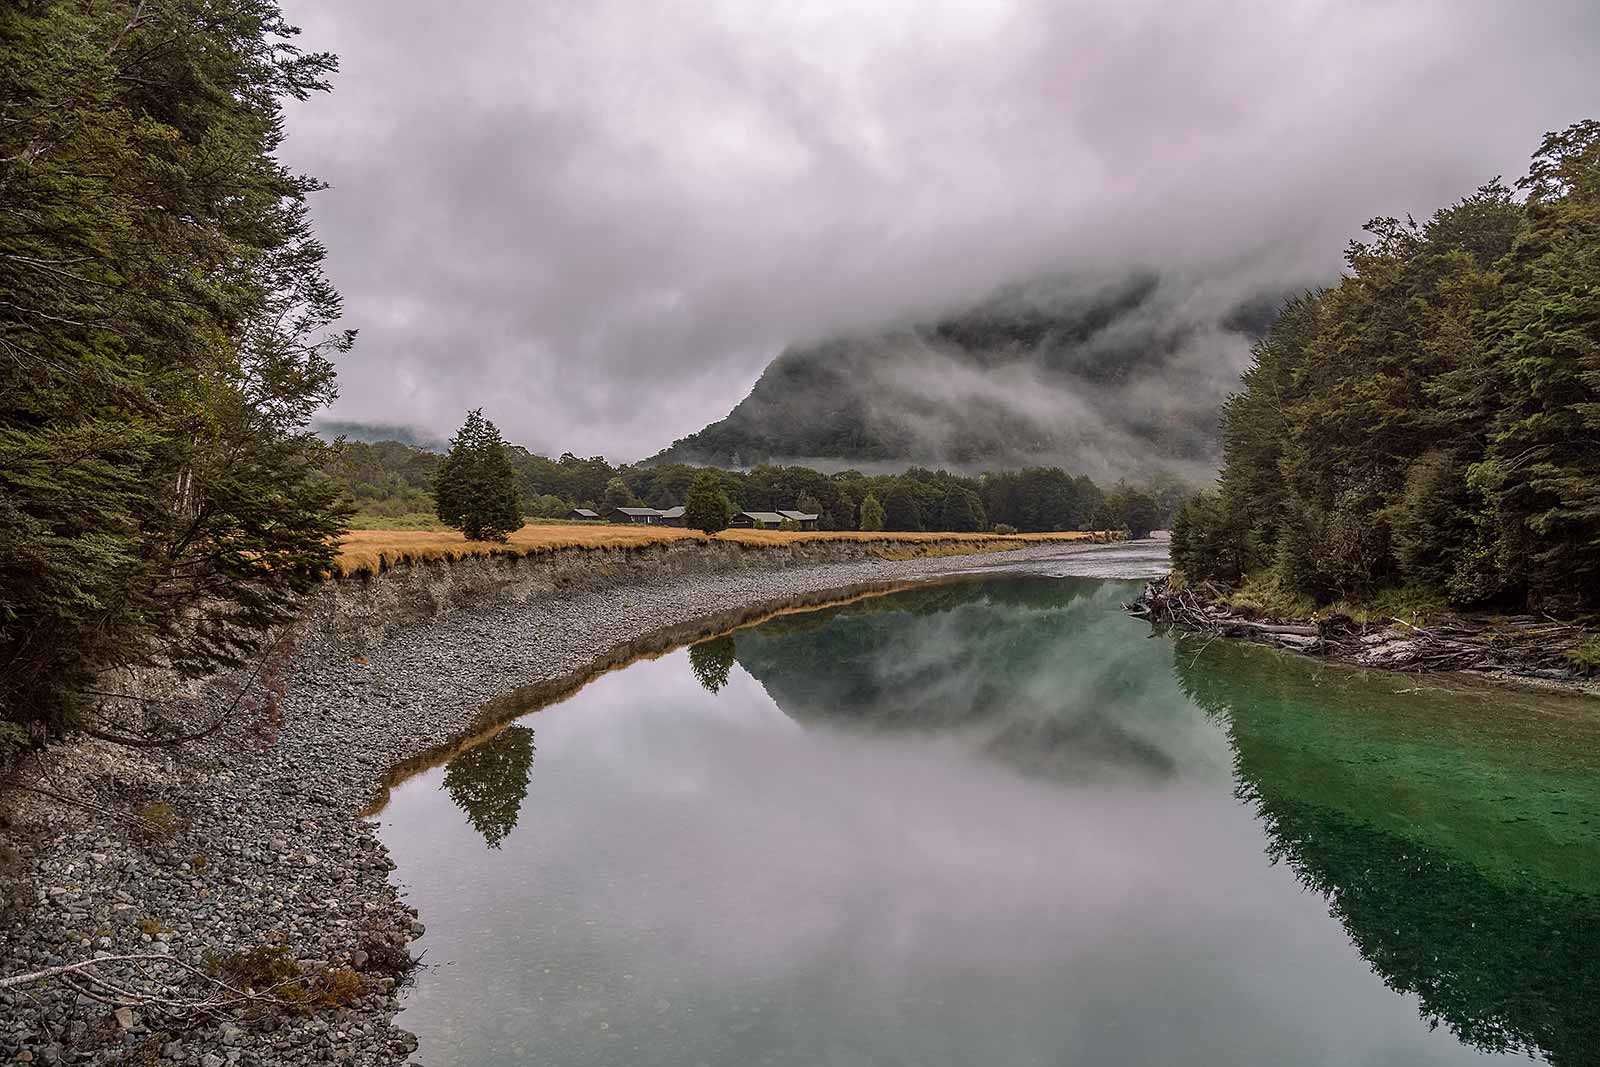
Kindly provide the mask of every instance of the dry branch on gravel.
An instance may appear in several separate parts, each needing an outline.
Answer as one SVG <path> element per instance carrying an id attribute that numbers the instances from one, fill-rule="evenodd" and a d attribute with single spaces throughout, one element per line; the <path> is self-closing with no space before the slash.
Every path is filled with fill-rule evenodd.
<path id="1" fill-rule="evenodd" d="M 0 990 L 22 988 L 57 981 L 85 998 L 116 1008 L 137 1008 L 178 1024 L 229 1015 L 246 1006 L 276 1002 L 275 994 L 282 983 L 259 990 L 237 987 L 195 966 L 166 955 L 150 953 L 103 956 L 0 978 Z M 119 965 L 136 973 L 132 977 L 161 991 L 150 992 L 128 986 L 130 978 L 119 974 L 115 980 L 103 972 Z M 156 973 L 163 968 L 175 969 L 178 974 L 164 977 Z M 193 993 L 184 994 L 185 983 L 198 987 Z"/>

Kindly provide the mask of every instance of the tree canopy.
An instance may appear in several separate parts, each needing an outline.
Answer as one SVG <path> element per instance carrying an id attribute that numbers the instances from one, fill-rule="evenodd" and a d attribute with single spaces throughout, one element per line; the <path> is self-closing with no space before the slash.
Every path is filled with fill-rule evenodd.
<path id="1" fill-rule="evenodd" d="M 111 668 L 161 661 L 193 675 L 244 662 L 330 568 L 345 516 L 338 485 L 320 474 L 328 450 L 303 427 L 336 393 L 331 355 L 350 346 L 354 334 L 329 329 L 341 312 L 306 214 L 306 198 L 319 183 L 290 171 L 275 158 L 282 139 L 280 102 L 326 89 L 333 56 L 301 51 L 272 0 L 157 0 L 93 5 L 39 0 L 0 10 L 0 422 L 0 741 L 36 739 L 75 725 L 105 729 L 97 689 Z"/>
<path id="2" fill-rule="evenodd" d="M 524 522 L 514 472 L 499 431 L 491 421 L 483 418 L 481 409 L 473 409 L 468 415 L 438 471 L 434 487 L 437 515 L 441 521 L 460 530 L 468 540 L 505 541 L 510 533 L 521 528 Z"/>
<path id="3" fill-rule="evenodd" d="M 733 516 L 733 509 L 715 474 L 708 471 L 698 475 L 689 490 L 685 504 L 684 520 L 687 527 L 700 530 L 708 535 L 713 535 L 727 527 Z"/>
<path id="4" fill-rule="evenodd" d="M 1289 301 L 1224 410 L 1225 463 L 1216 491 L 1188 504 L 1174 526 L 1174 560 L 1191 575 L 1237 582 L 1246 572 L 1271 568 L 1287 587 L 1325 600 L 1407 583 L 1429 588 L 1461 606 L 1497 604 L 1562 610 L 1600 603 L 1600 122 L 1589 120 L 1545 137 L 1516 195 L 1497 178 L 1424 222 L 1379 217 L 1367 225 L 1371 239 L 1350 245 L 1347 275 L 1338 285 Z"/>

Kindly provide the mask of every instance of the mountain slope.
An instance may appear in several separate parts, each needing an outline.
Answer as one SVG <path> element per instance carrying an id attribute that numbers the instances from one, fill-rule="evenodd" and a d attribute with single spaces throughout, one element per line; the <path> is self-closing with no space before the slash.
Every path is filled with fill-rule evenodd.
<path id="1" fill-rule="evenodd" d="M 1054 278 L 1002 290 L 978 305 L 937 318 L 787 349 L 768 366 L 748 396 L 726 418 L 676 442 L 656 459 L 739 467 L 765 462 L 800 462 L 823 467 L 928 465 L 970 470 L 1056 464 L 1101 479 L 1166 470 L 1195 477 L 1210 473 L 1218 461 L 1217 409 L 1248 360 L 1248 347 L 1272 320 L 1279 295 L 1139 274 L 1106 285 Z"/>

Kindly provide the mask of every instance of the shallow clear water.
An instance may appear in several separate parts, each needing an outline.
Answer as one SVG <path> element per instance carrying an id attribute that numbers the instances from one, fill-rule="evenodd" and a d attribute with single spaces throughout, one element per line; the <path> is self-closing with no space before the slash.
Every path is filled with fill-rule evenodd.
<path id="1" fill-rule="evenodd" d="M 1506 1063 L 1520 1052 L 1566 1064 L 1594 1062 L 1600 1025 L 1600 704 L 1335 669 L 1258 648 L 1157 636 L 1118 609 L 1137 582 L 1035 575 L 979 577 L 780 619 L 600 677 L 566 701 L 525 717 L 452 761 L 403 783 L 379 818 L 402 879 L 427 922 L 427 963 L 399 1021 L 419 1035 L 425 1064 L 845 1065 Z"/>

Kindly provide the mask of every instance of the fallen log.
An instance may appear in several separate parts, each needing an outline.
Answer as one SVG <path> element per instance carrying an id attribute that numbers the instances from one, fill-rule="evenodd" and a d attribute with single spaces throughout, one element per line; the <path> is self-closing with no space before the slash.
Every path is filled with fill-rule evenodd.
<path id="1" fill-rule="evenodd" d="M 1139 598 L 1125 607 L 1132 613 L 1156 625 L 1169 625 L 1194 633 L 1238 638 L 1319 657 L 1345 660 L 1361 666 L 1404 671 L 1477 671 L 1579 681 L 1583 676 L 1566 653 L 1591 637 L 1592 628 L 1528 616 L 1473 619 L 1446 615 L 1425 627 L 1398 617 L 1386 623 L 1357 624 L 1351 617 L 1337 614 L 1308 621 L 1259 621 L 1235 613 L 1228 608 L 1225 592 L 1207 583 L 1173 590 L 1167 577 L 1148 582 Z"/>

